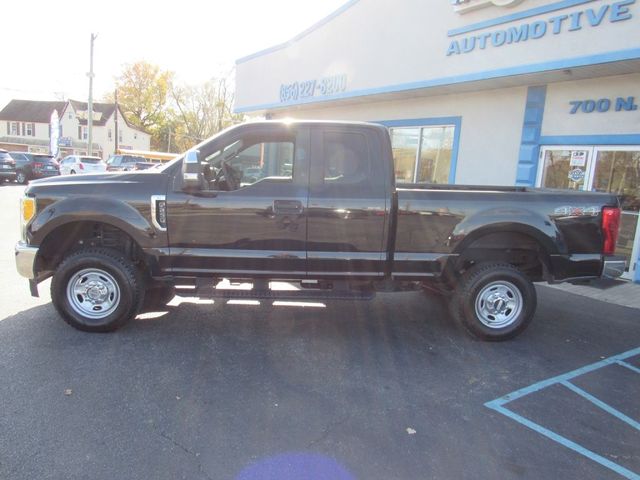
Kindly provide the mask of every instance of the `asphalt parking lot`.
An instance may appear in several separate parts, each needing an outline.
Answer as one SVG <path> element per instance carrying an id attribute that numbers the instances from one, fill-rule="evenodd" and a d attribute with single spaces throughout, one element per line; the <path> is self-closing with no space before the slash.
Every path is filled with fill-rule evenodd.
<path id="1" fill-rule="evenodd" d="M 0 264 L 2 268 L 0 330 L 0 478 L 5 479 L 327 479 L 441 479 L 640 478 L 640 310 L 597 301 L 546 287 L 538 287 L 539 307 L 532 326 L 517 339 L 494 345 L 473 340 L 449 321 L 442 301 L 419 293 L 384 294 L 369 303 L 335 302 L 308 307 L 286 305 L 174 302 L 163 312 L 140 318 L 114 334 L 88 334 L 73 330 L 58 318 L 48 299 L 48 282 L 40 287 L 41 299 L 30 298 L 26 281 L 15 273 L 12 247 L 18 236 L 18 199 L 23 187 L 0 185 Z"/>

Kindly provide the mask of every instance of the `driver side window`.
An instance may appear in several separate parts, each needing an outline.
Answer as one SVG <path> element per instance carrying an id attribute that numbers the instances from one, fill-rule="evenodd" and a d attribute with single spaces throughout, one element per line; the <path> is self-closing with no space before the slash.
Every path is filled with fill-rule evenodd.
<path id="1" fill-rule="evenodd" d="M 293 174 L 295 151 L 295 143 L 291 140 L 265 141 L 241 139 L 210 155 L 205 159 L 204 176 L 210 190 L 217 190 L 230 191 L 245 187 L 267 178 L 275 178 L 292 180 Z"/>

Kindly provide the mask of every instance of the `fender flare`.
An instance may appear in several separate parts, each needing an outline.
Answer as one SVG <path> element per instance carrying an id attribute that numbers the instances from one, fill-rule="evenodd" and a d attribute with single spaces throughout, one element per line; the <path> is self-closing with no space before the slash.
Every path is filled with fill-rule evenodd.
<path id="1" fill-rule="evenodd" d="M 157 238 L 157 234 L 149 219 L 145 218 L 140 212 L 130 205 L 120 200 L 102 197 L 80 196 L 73 196 L 51 204 L 44 208 L 29 225 L 30 242 L 36 245 L 40 245 L 50 233 L 61 227 L 72 223 L 85 222 L 102 223 L 110 225 L 124 231 L 142 248 L 151 247 L 151 243 Z"/>

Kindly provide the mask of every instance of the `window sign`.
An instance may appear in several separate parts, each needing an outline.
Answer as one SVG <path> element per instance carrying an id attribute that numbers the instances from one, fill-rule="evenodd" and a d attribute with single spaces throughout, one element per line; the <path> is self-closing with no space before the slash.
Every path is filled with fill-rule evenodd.
<path id="1" fill-rule="evenodd" d="M 585 167 L 586 163 L 587 153 L 586 151 L 572 151 L 571 154 L 570 166 L 573 167 Z"/>

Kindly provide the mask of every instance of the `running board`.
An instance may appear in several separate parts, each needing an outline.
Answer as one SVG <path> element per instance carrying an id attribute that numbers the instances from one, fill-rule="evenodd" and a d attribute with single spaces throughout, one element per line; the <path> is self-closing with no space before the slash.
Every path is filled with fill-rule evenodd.
<path id="1" fill-rule="evenodd" d="M 285 301 L 310 300 L 372 300 L 375 296 L 375 291 L 371 289 L 361 290 L 335 290 L 313 289 L 287 290 L 275 290 L 268 288 L 253 288 L 249 289 L 235 288 L 216 288 L 210 284 L 206 286 L 198 285 L 194 288 L 183 288 L 177 287 L 176 291 L 177 295 L 192 296 L 202 298 L 212 298 L 235 299 L 250 300 L 254 299 L 259 300 L 281 300 Z"/>

